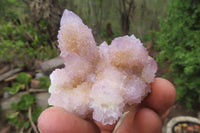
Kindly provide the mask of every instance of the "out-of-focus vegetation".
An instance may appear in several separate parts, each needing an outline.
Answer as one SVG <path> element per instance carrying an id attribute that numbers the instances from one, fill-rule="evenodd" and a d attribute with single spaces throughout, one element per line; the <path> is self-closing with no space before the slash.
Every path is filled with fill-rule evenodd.
<path id="1" fill-rule="evenodd" d="M 52 44 L 50 44 L 54 42 L 49 41 L 50 36 L 49 36 L 43 32 L 42 31 L 46 30 L 48 25 L 48 24 L 45 19 L 42 20 L 38 22 L 39 26 L 35 26 L 34 24 L 35 20 L 33 22 L 33 18 L 31 16 L 32 13 L 27 4 L 22 1 L 13 0 L 10 0 L 6 1 L 1 1 L 0 4 L 0 50 L 1 48 L 0 55 L 0 59 L 4 61 L 10 62 L 14 66 L 22 67 L 26 67 L 30 69 L 33 67 L 36 60 L 43 60 L 57 56 L 56 55 L 56 49 L 52 49 Z"/>
<path id="2" fill-rule="evenodd" d="M 32 68 L 36 60 L 43 60 L 57 56 L 59 52 L 55 49 L 57 46 L 57 32 L 59 28 L 60 18 L 64 9 L 66 8 L 75 12 L 83 19 L 84 23 L 88 25 L 93 29 L 93 33 L 96 39 L 98 44 L 106 40 L 109 44 L 113 38 L 119 36 L 126 34 L 134 34 L 140 38 L 144 40 L 152 29 L 158 29 L 159 22 L 157 17 L 165 15 L 165 8 L 168 4 L 170 0 L 152 0 L 148 1 L 144 0 L 111 0 L 107 1 L 99 0 L 61 0 L 57 1 L 51 0 L 31 0 L 8 0 L 6 1 L 0 1 L 0 50 L 0 59 L 9 62 L 14 66 Z"/>
<path id="3" fill-rule="evenodd" d="M 192 109 L 192 105 L 195 103 L 200 103 L 200 0 L 175 0 L 171 2 L 169 7 L 167 17 L 161 20 L 160 30 L 157 34 L 156 45 L 155 45 L 160 51 L 157 60 L 164 63 L 167 61 L 170 63 L 171 72 L 167 75 L 173 78 L 177 89 L 178 99 L 180 101 L 187 105 L 188 108 Z"/>
<path id="4" fill-rule="evenodd" d="M 193 104 L 196 102 L 200 103 L 200 31 L 200 4 L 199 0 L 119 0 L 0 0 L 0 60 L 10 64 L 14 67 L 24 67 L 30 69 L 34 69 L 34 65 L 37 60 L 43 61 L 59 55 L 59 51 L 57 48 L 57 34 L 59 29 L 60 19 L 65 8 L 71 10 L 80 16 L 85 24 L 92 28 L 94 36 L 98 45 L 102 43 L 105 39 L 109 44 L 113 38 L 127 34 L 134 34 L 144 42 L 151 41 L 156 43 L 150 44 L 159 51 L 157 58 L 158 62 L 165 64 L 166 62 L 170 64 L 170 72 L 166 73 L 174 82 L 176 86 L 178 94 L 178 100 L 186 104 L 191 109 Z M 36 124 L 37 117 L 43 109 L 35 106 L 35 97 L 31 94 L 24 94 L 18 103 L 12 105 L 13 113 L 7 115 L 8 122 L 18 129 L 22 129 L 26 132 L 30 127 L 31 122 L 27 122 L 31 117 Z M 20 91 L 26 91 L 29 89 L 31 77 L 27 73 L 22 73 L 17 77 L 16 82 L 9 87 L 5 87 L 4 91 L 12 95 L 16 94 Z M 40 79 L 40 88 L 48 88 L 50 82 L 48 77 L 44 77 Z M 28 115 L 33 108 L 32 117 L 28 116 Z"/>
<path id="5" fill-rule="evenodd" d="M 48 44 L 47 40 L 47 36 L 44 34 L 38 34 L 37 30 L 31 26 L 32 25 L 28 23 L 26 24 L 21 24 L 20 20 L 19 23 L 9 22 L 6 23 L 2 25 L 0 25 L 0 37 L 1 35 L 0 44 L 0 49 L 1 49 L 0 53 L 1 59 L 7 61 L 12 62 L 12 64 L 21 67 L 25 66 L 31 68 L 29 67 L 34 66 L 34 61 L 37 60 L 41 60 L 54 57 L 56 53 L 55 49 L 52 49 Z"/>
<path id="6" fill-rule="evenodd" d="M 85 23 L 94 30 L 94 34 L 97 39 L 98 43 L 100 43 L 104 40 L 110 37 L 112 38 L 118 36 L 120 36 L 126 34 L 134 34 L 138 37 L 143 40 L 147 40 L 149 33 L 153 30 L 158 30 L 159 28 L 159 17 L 164 17 L 165 15 L 165 10 L 170 1 L 171 0 L 111 0 L 107 1 L 103 0 L 74 0 L 68 2 L 67 8 L 75 12 L 83 19 L 84 23 Z M 109 34 L 110 30 L 112 30 L 113 36 Z M 90 6 L 90 1 L 92 1 L 92 6 Z M 129 27 L 130 28 L 125 28 L 125 27 Z"/>
<path id="7" fill-rule="evenodd" d="M 30 84 L 32 77 L 30 74 L 23 72 L 16 77 L 16 82 L 13 83 L 11 87 L 5 87 L 3 91 L 11 95 L 14 95 L 20 92 L 24 91 L 23 95 L 21 96 L 19 101 L 16 103 L 11 103 L 11 107 L 12 111 L 7 113 L 6 116 L 8 122 L 13 128 L 21 133 L 22 132 L 30 132 L 32 129 L 33 127 L 34 132 L 37 132 L 37 128 L 36 128 L 34 123 L 36 123 L 38 118 L 40 114 L 44 109 L 41 107 L 36 105 L 35 102 L 35 95 L 30 93 Z M 40 87 L 43 88 L 47 89 L 49 87 L 50 83 L 50 81 L 48 77 L 42 77 L 39 79 L 40 83 Z M 39 90 L 38 88 L 36 91 Z"/>

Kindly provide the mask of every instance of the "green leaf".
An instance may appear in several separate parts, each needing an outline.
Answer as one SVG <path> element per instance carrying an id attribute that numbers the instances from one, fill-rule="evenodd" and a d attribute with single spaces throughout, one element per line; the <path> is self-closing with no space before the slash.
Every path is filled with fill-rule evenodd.
<path id="1" fill-rule="evenodd" d="M 32 118 L 33 122 L 37 122 L 39 116 L 44 109 L 41 107 L 37 107 L 37 108 L 33 110 L 32 114 Z"/>
<path id="2" fill-rule="evenodd" d="M 30 83 L 31 77 L 32 79 L 31 75 L 24 72 L 23 72 L 19 74 L 16 79 L 19 83 L 26 84 Z"/>
<path id="3" fill-rule="evenodd" d="M 47 108 L 53 107 L 53 105 L 48 105 Z"/>
<path id="4" fill-rule="evenodd" d="M 12 95 L 16 94 L 20 89 L 20 87 L 23 85 L 19 83 L 14 83 L 11 91 L 10 91 Z"/>
<path id="5" fill-rule="evenodd" d="M 20 120 L 16 123 L 15 127 L 16 125 L 16 128 L 19 128 L 24 126 L 25 122 L 26 121 Z"/>
<path id="6" fill-rule="evenodd" d="M 14 125 L 18 123 L 18 118 L 12 118 L 14 119 L 9 119 L 9 124 L 13 124 Z"/>
<path id="7" fill-rule="evenodd" d="M 5 87 L 2 89 L 6 92 L 10 92 L 11 89 L 13 89 L 9 87 Z"/>
<path id="8" fill-rule="evenodd" d="M 18 110 L 18 104 L 16 103 L 11 103 L 10 105 L 12 110 Z"/>
<path id="9" fill-rule="evenodd" d="M 44 19 L 42 21 L 41 19 L 39 23 L 40 25 L 44 30 L 47 29 L 48 23 L 48 21 Z"/>
<path id="10" fill-rule="evenodd" d="M 21 85 L 20 83 L 14 83 L 12 88 L 8 87 L 6 87 L 5 86 L 4 91 L 10 93 L 12 95 L 16 94 L 20 89 Z"/>
<path id="11" fill-rule="evenodd" d="M 17 104 L 18 109 L 21 110 L 26 110 L 34 103 L 34 99 L 35 99 L 34 95 L 28 94 L 24 94 L 20 99 L 20 100 Z"/>
<path id="12" fill-rule="evenodd" d="M 50 85 L 50 80 L 48 76 L 43 76 L 45 77 L 42 77 L 39 79 L 40 83 L 40 87 L 43 88 L 44 88 L 48 89 Z"/>
<path id="13" fill-rule="evenodd" d="M 6 116 L 9 120 L 10 119 L 18 118 L 19 112 L 15 112 L 13 113 L 7 113 Z"/>
<path id="14" fill-rule="evenodd" d="M 27 122 L 24 122 L 24 128 L 27 129 L 28 129 L 30 125 L 29 121 L 25 121 Z"/>

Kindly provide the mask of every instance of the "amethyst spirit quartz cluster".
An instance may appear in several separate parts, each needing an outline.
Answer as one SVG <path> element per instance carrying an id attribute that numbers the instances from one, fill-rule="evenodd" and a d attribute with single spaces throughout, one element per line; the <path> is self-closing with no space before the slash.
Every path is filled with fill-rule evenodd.
<path id="1" fill-rule="evenodd" d="M 48 101 L 50 105 L 61 107 L 78 116 L 84 118 L 92 114 L 94 120 L 98 121 L 105 125 L 115 123 L 120 118 L 127 108 L 127 107 L 141 103 L 142 99 L 150 92 L 150 84 L 154 79 L 157 69 L 157 65 L 154 59 L 148 55 L 148 52 L 139 39 L 137 39 L 134 35 L 115 38 L 109 46 L 105 41 L 99 46 L 97 46 L 91 31 L 87 26 L 83 24 L 82 20 L 75 14 L 73 12 L 66 9 L 61 19 L 60 29 L 58 33 L 58 40 L 61 53 L 60 55 L 64 60 L 65 67 L 61 69 L 57 69 L 51 73 L 50 77 L 51 83 L 49 90 L 51 95 Z"/>

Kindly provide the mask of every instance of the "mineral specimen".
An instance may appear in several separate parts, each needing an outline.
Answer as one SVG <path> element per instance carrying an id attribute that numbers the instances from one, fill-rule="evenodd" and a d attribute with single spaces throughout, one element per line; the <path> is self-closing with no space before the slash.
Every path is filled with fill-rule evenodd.
<path id="1" fill-rule="evenodd" d="M 62 107 L 68 111 L 82 118 L 87 117 L 88 114 L 92 114 L 94 119 L 105 125 L 115 123 L 120 117 L 126 109 L 127 106 L 133 105 L 141 103 L 142 99 L 150 92 L 150 84 L 154 79 L 157 69 L 157 65 L 153 58 L 150 57 L 146 49 L 140 41 L 134 35 L 115 38 L 109 46 L 105 41 L 98 47 L 95 42 L 94 38 L 91 31 L 82 21 L 78 16 L 69 10 L 65 10 L 62 17 L 60 29 L 58 36 L 59 47 L 61 51 L 60 55 L 64 60 L 65 67 L 61 69 L 57 69 L 50 74 L 51 84 L 49 90 L 51 95 L 48 101 L 50 105 Z"/>

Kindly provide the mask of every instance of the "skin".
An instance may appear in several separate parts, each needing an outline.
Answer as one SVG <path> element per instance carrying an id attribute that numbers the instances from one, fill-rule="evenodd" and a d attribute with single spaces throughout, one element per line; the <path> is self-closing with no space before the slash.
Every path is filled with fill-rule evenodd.
<path id="1" fill-rule="evenodd" d="M 130 112 L 125 116 L 120 125 L 117 129 L 115 133 L 161 133 L 162 127 L 162 120 L 167 116 L 169 112 L 169 108 L 173 105 L 176 99 L 176 92 L 174 86 L 167 80 L 160 78 L 155 78 L 151 85 L 151 93 L 145 98 L 141 104 L 134 108 L 130 109 Z M 79 118 L 63 109 L 59 107 L 51 107 L 42 112 L 38 120 L 38 127 L 41 133 L 112 133 L 113 129 L 114 129 L 116 124 L 112 125 L 103 125 L 100 123 L 88 118 L 87 120 Z"/>

